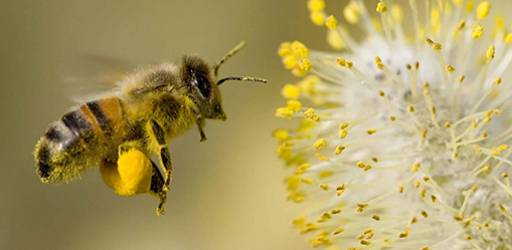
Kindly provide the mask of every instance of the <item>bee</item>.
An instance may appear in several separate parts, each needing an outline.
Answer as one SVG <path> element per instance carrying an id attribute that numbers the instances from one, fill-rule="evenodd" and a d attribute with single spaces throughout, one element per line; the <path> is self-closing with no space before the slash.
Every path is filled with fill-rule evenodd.
<path id="1" fill-rule="evenodd" d="M 83 103 L 71 111 L 63 115 L 61 119 L 51 124 L 44 135 L 40 138 L 35 147 L 34 154 L 37 175 L 43 183 L 66 183 L 80 176 L 83 171 L 94 166 L 98 166 L 103 180 L 119 196 L 132 196 L 137 194 L 148 193 L 160 199 L 156 211 L 159 216 L 165 212 L 164 208 L 172 177 L 173 164 L 168 146 L 171 140 L 196 125 L 201 141 L 207 140 L 204 129 L 206 119 L 226 121 L 226 115 L 223 109 L 219 86 L 227 81 L 249 81 L 267 83 L 265 79 L 246 76 L 232 76 L 218 79 L 219 67 L 244 47 L 246 43 L 242 42 L 231 50 L 217 63 L 211 66 L 198 56 L 184 56 L 180 64 L 164 63 L 150 66 L 130 74 L 117 83 L 117 88 L 103 97 Z"/>

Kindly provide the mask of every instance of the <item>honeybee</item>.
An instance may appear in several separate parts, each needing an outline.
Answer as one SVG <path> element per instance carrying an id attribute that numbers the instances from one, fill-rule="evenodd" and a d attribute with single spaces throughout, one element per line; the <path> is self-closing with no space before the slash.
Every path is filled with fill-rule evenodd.
<path id="1" fill-rule="evenodd" d="M 103 97 L 83 103 L 73 110 L 63 115 L 60 120 L 52 123 L 36 144 L 34 154 L 38 177 L 44 183 L 66 183 L 78 177 L 81 172 L 92 166 L 98 166 L 103 180 L 117 194 L 123 196 L 132 196 L 137 194 L 148 193 L 157 197 L 159 201 L 156 211 L 158 215 L 164 214 L 164 206 L 172 177 L 173 166 L 168 146 L 171 139 L 183 133 L 196 125 L 200 136 L 200 141 L 206 140 L 204 129 L 206 119 L 226 120 L 226 115 L 222 107 L 221 93 L 218 87 L 226 81 L 234 80 L 266 83 L 266 79 L 244 76 L 234 76 L 217 79 L 220 66 L 244 47 L 246 43 L 242 42 L 224 56 L 218 63 L 210 66 L 202 59 L 196 56 L 184 56 L 180 65 L 165 63 L 154 65 L 127 75 L 125 79 L 117 83 L 117 88 Z M 159 161 L 154 162 L 151 157 Z"/>

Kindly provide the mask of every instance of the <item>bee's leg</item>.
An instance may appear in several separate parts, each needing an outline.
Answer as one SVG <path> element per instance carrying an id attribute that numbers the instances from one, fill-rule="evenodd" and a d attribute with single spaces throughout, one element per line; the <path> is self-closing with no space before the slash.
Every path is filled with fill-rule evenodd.
<path id="1" fill-rule="evenodd" d="M 161 193 L 159 196 L 160 198 L 160 202 L 157 208 L 157 214 L 163 214 L 164 210 L 163 206 L 166 201 L 166 195 L 169 190 L 170 183 L 172 178 L 172 164 L 170 155 L 168 147 L 165 141 L 165 133 L 163 128 L 159 125 L 157 121 L 151 119 L 150 124 L 151 133 L 157 141 L 159 147 L 157 152 L 156 152 L 160 159 L 161 164 L 164 168 L 165 171 L 164 180 Z"/>
<path id="2" fill-rule="evenodd" d="M 167 196 L 167 192 L 165 191 L 164 190 L 164 184 L 165 182 L 164 177 L 161 173 L 158 166 L 155 162 L 151 161 L 152 165 L 152 174 L 150 188 L 150 193 L 156 196 L 160 199 L 160 204 L 164 204 L 166 200 Z M 164 213 L 164 211 L 160 205 L 159 206 L 157 210 L 157 214 L 160 215 Z"/>
<path id="3" fill-rule="evenodd" d="M 205 119 L 203 117 L 199 116 L 198 116 L 196 120 L 196 125 L 197 123 L 198 130 L 200 134 L 200 142 L 208 140 L 207 139 L 205 133 L 203 129 L 205 123 Z"/>

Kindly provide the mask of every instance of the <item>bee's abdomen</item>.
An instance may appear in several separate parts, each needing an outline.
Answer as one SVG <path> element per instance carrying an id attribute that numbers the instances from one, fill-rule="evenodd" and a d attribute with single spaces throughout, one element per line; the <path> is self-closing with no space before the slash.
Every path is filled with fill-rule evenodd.
<path id="1" fill-rule="evenodd" d="M 97 164 L 102 158 L 106 150 L 111 144 L 114 129 L 123 121 L 121 101 L 117 98 L 113 97 L 89 102 L 82 105 L 77 109 L 65 114 L 60 120 L 53 123 L 36 145 L 35 153 L 35 157 L 37 168 L 37 172 L 43 182 L 50 183 L 70 180 L 77 176 L 82 171 L 89 166 Z"/>

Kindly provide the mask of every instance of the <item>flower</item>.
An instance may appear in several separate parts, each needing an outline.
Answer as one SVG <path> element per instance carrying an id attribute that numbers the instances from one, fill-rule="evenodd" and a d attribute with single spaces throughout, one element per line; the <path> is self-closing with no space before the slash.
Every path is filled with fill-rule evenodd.
<path id="1" fill-rule="evenodd" d="M 512 58 L 512 33 L 508 33 L 502 18 L 497 17 L 494 26 L 490 17 L 491 5 L 489 1 L 457 0 L 409 0 L 409 5 L 403 6 L 384 0 L 368 10 L 362 0 L 352 0 L 342 11 L 344 21 L 326 13 L 324 0 L 308 0 L 312 23 L 327 26 L 327 41 L 337 52 L 311 51 L 299 41 L 283 43 L 279 52 L 286 68 L 302 78 L 298 83 L 286 85 L 281 91 L 288 104 L 276 110 L 276 115 L 296 122 L 293 129 L 279 128 L 273 133 L 279 144 L 277 152 L 291 171 L 286 180 L 288 199 L 304 206 L 306 212 L 292 222 L 307 237 L 312 245 L 338 249 L 512 249 L 512 187 L 510 183 L 512 144 L 512 86 L 512 77 L 508 72 Z M 364 30 L 365 37 L 358 41 L 350 35 L 349 29 Z"/>

